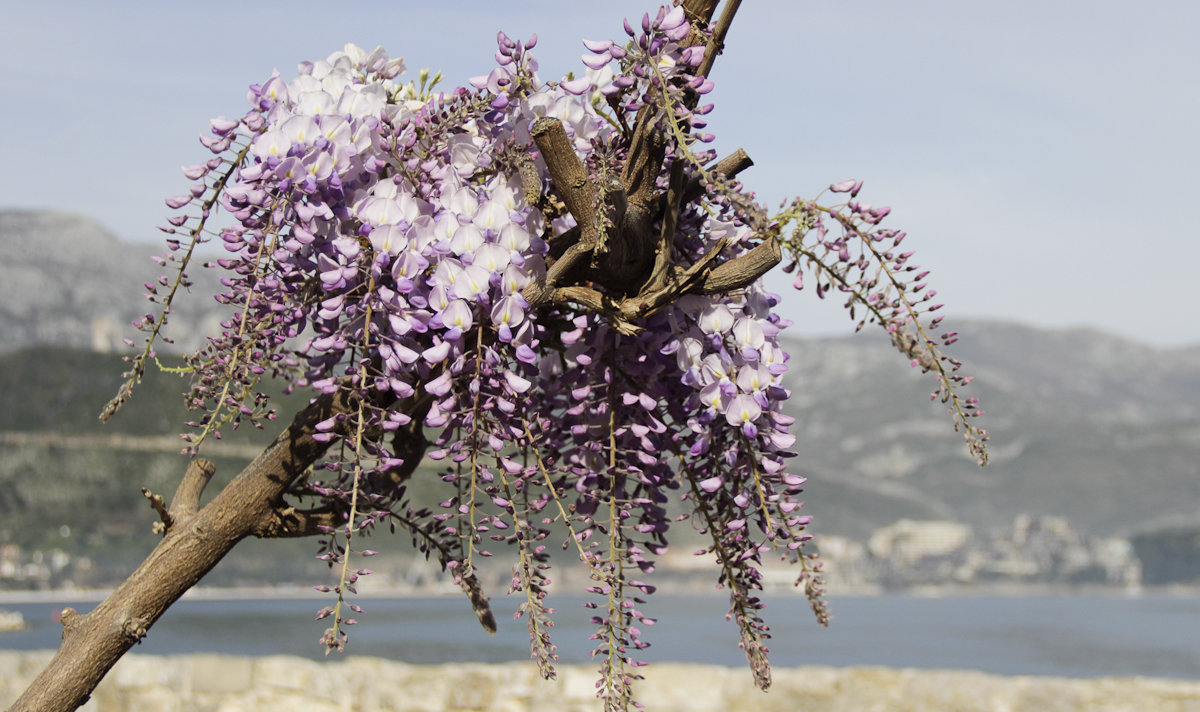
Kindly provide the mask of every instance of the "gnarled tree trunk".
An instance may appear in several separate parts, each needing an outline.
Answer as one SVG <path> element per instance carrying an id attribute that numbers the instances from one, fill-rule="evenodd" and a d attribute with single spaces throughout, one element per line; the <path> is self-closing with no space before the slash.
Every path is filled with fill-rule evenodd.
<path id="1" fill-rule="evenodd" d="M 169 508 L 158 507 L 167 526 L 164 538 L 134 573 L 90 613 L 80 614 L 68 609 L 63 612 L 63 642 L 55 657 L 11 708 L 10 712 L 67 712 L 83 705 L 102 678 L 170 606 L 207 573 L 244 537 L 277 531 L 283 510 L 283 493 L 327 450 L 329 443 L 313 440 L 314 425 L 340 412 L 350 412 L 349 399 L 340 394 L 320 398 L 296 415 L 291 425 L 207 505 L 198 509 L 199 496 L 214 470 L 210 462 L 200 459 L 192 461 Z"/>

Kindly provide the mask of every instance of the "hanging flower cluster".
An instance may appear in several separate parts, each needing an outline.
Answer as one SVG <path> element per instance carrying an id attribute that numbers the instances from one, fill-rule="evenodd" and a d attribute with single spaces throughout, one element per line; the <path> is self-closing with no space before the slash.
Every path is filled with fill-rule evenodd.
<path id="1" fill-rule="evenodd" d="M 191 405 L 203 413 L 188 436 L 193 452 L 223 425 L 273 417 L 256 384 L 269 375 L 323 394 L 352 392 L 357 409 L 318 424 L 319 435 L 334 447 L 291 494 L 313 501 L 327 539 L 322 556 L 341 571 L 325 645 L 339 649 L 345 641 L 346 595 L 369 569 L 351 569 L 355 538 L 382 524 L 407 530 L 420 551 L 436 557 L 466 591 L 485 627 L 495 626 L 475 572 L 500 544 L 515 549 L 511 590 L 529 624 L 532 654 L 548 678 L 555 673 L 547 593 L 550 550 L 563 542 L 590 570 L 601 696 L 612 710 L 628 706 L 647 619 L 638 609 L 655 587 L 644 581 L 666 549 L 670 527 L 695 526 L 712 542 L 697 554 L 714 554 L 755 679 L 766 688 L 769 630 L 760 617 L 761 562 L 772 553 L 799 561 L 803 585 L 823 623 L 819 567 L 803 549 L 809 517 L 800 514 L 802 477 L 788 473 L 792 419 L 783 413 L 788 357 L 778 338 L 787 324 L 756 276 L 779 260 L 779 239 L 791 256 L 864 303 L 901 339 L 919 315 L 897 275 L 891 282 L 848 281 L 846 265 L 904 270 L 904 260 L 875 247 L 881 236 L 859 229 L 886 214 L 853 204 L 843 212 L 799 201 L 780 218 L 769 218 L 709 149 L 706 128 L 713 27 L 689 22 L 682 7 L 665 7 L 627 29 L 627 42 L 585 41 L 584 76 L 543 83 L 528 43 L 498 35 L 497 67 L 465 88 L 439 93 L 424 70 L 418 82 L 398 83 L 405 62 L 351 45 L 286 80 L 276 73 L 249 91 L 250 111 L 238 120 L 216 119 L 203 142 L 215 157 L 184 171 L 195 183 L 189 194 L 169 199 L 172 260 L 180 270 L 169 294 L 155 297 L 169 305 L 196 243 L 217 237 L 229 255 L 217 261 L 231 315 L 206 349 L 193 355 Z M 405 482 L 427 455 L 446 488 L 440 502 L 411 502 Z M 669 500 L 685 501 L 690 524 L 671 521 Z M 760 266 L 749 278 L 727 276 L 749 262 Z M 825 234 L 828 219 L 846 228 L 837 240 Z M 910 351 L 934 354 L 931 342 L 909 342 Z M 146 318 L 152 344 L 164 319 Z M 857 260 L 848 256 L 857 239 L 869 245 Z M 232 217 L 231 225 L 213 227 L 218 210 Z M 573 165 L 579 172 L 573 186 L 561 174 Z"/>

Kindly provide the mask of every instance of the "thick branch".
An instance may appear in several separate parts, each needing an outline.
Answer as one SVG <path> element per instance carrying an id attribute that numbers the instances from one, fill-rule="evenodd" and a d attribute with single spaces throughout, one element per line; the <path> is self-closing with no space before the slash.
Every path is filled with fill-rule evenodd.
<path id="1" fill-rule="evenodd" d="M 314 440 L 315 424 L 334 415 L 352 412 L 352 399 L 343 392 L 333 396 L 323 396 L 298 413 L 290 426 L 205 507 L 186 520 L 178 520 L 151 554 L 125 582 L 89 614 L 72 616 L 64 630 L 63 643 L 53 659 L 11 708 L 9 712 L 68 712 L 84 704 L 100 680 L 130 647 L 139 641 L 166 609 L 195 584 L 241 540 L 254 532 L 256 526 L 291 484 L 328 449 L 328 443 Z M 198 476 L 184 489 L 183 505 L 194 491 Z"/>
<path id="2" fill-rule="evenodd" d="M 753 165 L 753 161 L 743 149 L 738 148 L 735 152 L 721 159 L 707 169 L 711 173 L 722 175 L 728 178 L 732 178 Z M 682 205 L 688 205 L 703 195 L 706 190 L 700 175 L 692 175 L 683 191 Z"/>
<path id="3" fill-rule="evenodd" d="M 665 204 L 653 268 L 644 290 L 657 291 L 666 286 L 674 253 L 674 239 L 680 210 L 684 204 L 683 183 L 683 172 L 684 166 L 682 161 L 675 161 L 672 166 L 668 184 L 668 189 L 664 197 Z"/>
<path id="4" fill-rule="evenodd" d="M 667 141 L 661 130 L 655 128 L 656 112 L 649 107 L 643 107 L 638 114 L 628 156 L 622 175 L 631 210 L 646 215 L 652 213 L 657 178 L 661 170 L 666 151 Z"/>
<path id="5" fill-rule="evenodd" d="M 636 252 L 631 252 L 622 237 L 627 202 L 624 187 L 619 181 L 612 181 L 601 190 L 590 177 L 559 120 L 551 117 L 543 117 L 533 123 L 531 135 L 550 174 L 552 183 L 576 222 L 577 232 L 570 236 L 564 235 L 551 242 L 571 240 L 570 244 L 549 267 L 545 277 L 527 286 L 523 292 L 525 299 L 535 307 L 550 300 L 556 286 L 578 268 L 597 267 L 599 257 L 611 251 L 612 255 L 606 255 L 605 272 L 613 272 L 613 265 L 621 266 L 638 256 Z M 586 264 L 582 259 L 586 256 L 592 257 Z"/>
<path id="6" fill-rule="evenodd" d="M 570 286 L 555 289 L 551 295 L 552 302 L 559 304 L 573 302 L 593 312 L 605 315 L 616 329 L 622 333 L 629 334 L 635 334 L 642 330 L 627 317 L 623 306 L 628 300 L 618 304 L 606 295 L 589 287 L 579 286 Z"/>
<path id="7" fill-rule="evenodd" d="M 202 458 L 196 458 L 190 462 L 185 474 L 175 492 L 170 505 L 170 515 L 176 522 L 188 519 L 199 510 L 199 502 L 204 490 L 215 472 L 215 465 L 209 460 Z"/>
<path id="8" fill-rule="evenodd" d="M 579 243 L 574 243 L 551 266 L 544 277 L 529 284 L 522 290 L 522 295 L 531 306 L 535 308 L 553 300 L 554 287 L 565 274 L 578 264 L 585 255 L 590 254 L 590 249 Z"/>
<path id="9" fill-rule="evenodd" d="M 717 23 L 707 47 L 701 64 L 697 71 L 698 75 L 708 77 L 717 56 L 724 50 L 724 41 L 736 13 L 740 5 L 740 0 L 728 0 Z M 708 4 L 708 16 L 710 19 L 716 3 L 709 0 L 703 0 L 704 4 Z"/>
<path id="10" fill-rule="evenodd" d="M 685 0 L 682 4 L 688 19 L 693 24 L 698 23 L 706 25 L 710 22 L 719 0 Z"/>
<path id="11" fill-rule="evenodd" d="M 595 237 L 596 210 L 599 190 L 589 178 L 586 168 L 578 156 L 560 120 L 550 117 L 543 117 L 534 122 L 530 132 L 549 171 L 552 181 L 570 212 L 583 231 L 582 240 L 589 249 Z"/>
<path id="12" fill-rule="evenodd" d="M 629 209 L 622 241 L 629 254 L 642 257 L 626 271 L 625 279 L 644 283 L 629 290 L 629 284 L 623 285 L 623 292 L 637 291 L 639 297 L 662 292 L 667 286 L 672 255 L 672 243 L 680 209 L 704 191 L 693 191 L 690 199 L 682 182 L 683 163 L 676 160 L 665 195 L 660 195 L 657 182 L 665 160 L 668 141 L 662 130 L 656 127 L 659 119 L 658 112 L 648 105 L 639 110 L 630 141 L 630 147 L 623 174 Z M 684 0 L 683 9 L 694 30 L 683 44 L 694 45 L 702 42 L 705 35 L 694 28 L 708 26 L 719 0 Z M 705 63 L 695 72 L 699 76 L 707 76 L 739 4 L 734 0 L 726 8 L 706 48 Z M 650 225 L 661 217 L 662 225 L 656 237 Z M 689 90 L 688 107 L 694 106 L 697 95 Z"/>
<path id="13" fill-rule="evenodd" d="M 615 318 L 618 329 L 635 328 L 631 321 L 688 291 L 696 291 L 702 280 L 710 279 L 711 260 L 682 274 L 671 275 L 674 235 L 681 207 L 703 195 L 704 185 L 697 179 L 683 183 L 683 163 L 676 162 L 665 194 L 660 195 L 658 183 L 669 141 L 657 124 L 657 115 L 650 105 L 640 109 L 629 137 L 629 148 L 620 182 L 602 189 L 591 179 L 559 120 L 547 117 L 536 120 L 530 133 L 549 171 L 553 184 L 577 223 L 577 233 L 557 237 L 550 253 L 556 256 L 545 277 L 524 288 L 523 295 L 533 308 L 549 303 L 573 302 Z M 704 63 L 696 74 L 707 75 L 720 50 L 739 3 L 734 0 L 727 4 L 708 41 Z M 708 26 L 719 0 L 685 0 L 683 8 L 693 26 Z M 735 265 L 721 270 L 713 284 L 740 284 L 745 275 L 757 268 L 745 256 Z M 731 177 L 752 163 L 742 150 L 715 165 L 712 171 Z M 692 44 L 704 41 L 705 34 L 695 31 L 685 43 Z M 651 226 L 660 219 L 662 223 L 658 231 Z M 587 254 L 592 258 L 586 265 L 582 260 Z"/>
<path id="14" fill-rule="evenodd" d="M 713 268 L 699 289 L 699 293 L 708 295 L 719 294 L 749 286 L 781 261 L 781 252 L 777 239 L 772 235 L 755 248 L 740 256 L 725 262 Z"/>

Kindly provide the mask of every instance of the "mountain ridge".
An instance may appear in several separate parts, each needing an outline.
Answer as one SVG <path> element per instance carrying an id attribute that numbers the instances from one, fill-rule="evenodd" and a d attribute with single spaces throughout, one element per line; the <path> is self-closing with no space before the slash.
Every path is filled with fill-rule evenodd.
<path id="1" fill-rule="evenodd" d="M 946 326 L 960 332 L 951 354 L 965 362 L 964 373 L 977 377 L 965 394 L 979 397 L 986 413 L 979 423 L 991 431 L 992 466 L 981 470 L 973 463 L 942 406 L 929 400 L 935 381 L 911 368 L 881 332 L 844 337 L 796 337 L 784 335 L 791 358 L 785 383 L 794 393 L 787 410 L 797 419 L 794 468 L 810 478 L 809 501 L 817 519 L 813 529 L 860 538 L 899 519 L 946 519 L 968 523 L 979 531 L 1008 524 L 1019 514 L 1064 516 L 1085 532 L 1131 534 L 1163 522 L 1200 522 L 1200 346 L 1156 347 L 1089 327 L 1052 330 L 1001 320 L 962 319 Z M 98 409 L 98 405 L 66 398 L 61 391 L 80 379 L 61 369 L 85 369 L 89 358 L 57 359 L 34 346 L 126 352 L 120 337 L 138 338 L 132 326 L 104 330 L 96 324 L 124 324 L 149 310 L 133 285 L 155 278 L 151 248 L 124 244 L 91 220 L 63 213 L 0 210 L 0 354 L 12 359 L 28 352 L 43 376 L 22 371 L 18 385 L 41 380 L 47 392 L 22 398 L 61 402 L 64 407 Z M 216 274 L 197 268 L 197 287 L 171 319 L 182 348 L 199 342 L 221 316 L 221 306 L 201 295 L 216 288 Z M 163 405 L 134 403 L 131 408 L 147 407 L 162 426 L 151 434 L 178 432 L 176 420 Z M 39 427 L 51 428 L 56 419 L 47 416 Z M 57 422 L 77 422 L 60 414 Z"/>
<path id="2" fill-rule="evenodd" d="M 167 249 L 123 242 L 96 221 L 72 213 L 40 210 L 0 210 L 0 332 L 6 336 L 0 343 L 0 353 L 42 344 L 87 348 L 99 352 L 125 352 L 124 338 L 139 340 L 140 334 L 131 323 L 158 308 L 145 299 L 140 285 L 157 280 L 162 271 L 151 258 Z M 219 286 L 219 277 L 210 270 L 199 268 L 188 271 L 195 284 L 193 298 L 180 300 L 173 311 L 168 332 L 178 339 L 178 349 L 195 349 L 220 320 L 221 308 L 210 296 Z"/>

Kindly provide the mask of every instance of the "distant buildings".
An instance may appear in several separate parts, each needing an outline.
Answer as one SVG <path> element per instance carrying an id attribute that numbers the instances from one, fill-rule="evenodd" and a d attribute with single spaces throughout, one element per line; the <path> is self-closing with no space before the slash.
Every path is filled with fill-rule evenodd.
<path id="1" fill-rule="evenodd" d="M 1145 585 L 1200 584 L 1200 529 L 1175 529 L 1139 535 L 1130 540 L 1086 536 L 1076 531 L 1062 517 L 1019 515 L 1008 525 L 982 535 L 960 522 L 901 520 L 876 530 L 864 542 L 836 535 L 820 535 L 815 539 L 829 590 L 901 590 L 925 587 L 954 586 L 1092 585 L 1129 590 Z M 61 549 L 27 551 L 13 543 L 0 544 L 0 590 L 56 590 L 113 586 L 120 581 L 95 567 L 88 557 L 74 556 Z M 692 556 L 692 547 L 678 545 L 658 561 L 655 585 L 682 585 L 691 590 L 712 580 L 713 555 Z M 414 590 L 434 590 L 442 577 L 437 568 L 420 557 L 396 557 L 390 564 L 380 561 L 379 584 Z M 769 556 L 764 557 L 763 585 L 769 588 L 791 588 L 798 573 L 794 568 Z M 562 560 L 558 583 L 569 583 L 586 572 L 574 571 L 568 562 Z M 509 572 L 498 568 L 493 574 L 497 585 L 503 585 Z M 274 580 L 270 584 L 312 583 L 308 581 Z"/>
<path id="2" fill-rule="evenodd" d="M 91 578 L 92 562 L 87 557 L 74 557 L 60 549 L 24 551 L 19 545 L 12 543 L 0 544 L 0 590 L 40 590 L 74 588 Z"/>
<path id="3" fill-rule="evenodd" d="M 872 585 L 892 589 L 939 585 L 1008 584 L 1093 584 L 1129 588 L 1142 584 L 1142 568 L 1131 544 L 1124 539 L 1087 537 L 1073 530 L 1064 518 L 1019 515 L 1011 525 L 979 538 L 968 525 L 955 522 L 902 520 L 874 532 L 865 544 L 834 536 L 822 536 L 817 539 L 825 565 L 826 579 L 831 587 Z"/>

